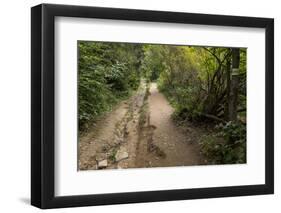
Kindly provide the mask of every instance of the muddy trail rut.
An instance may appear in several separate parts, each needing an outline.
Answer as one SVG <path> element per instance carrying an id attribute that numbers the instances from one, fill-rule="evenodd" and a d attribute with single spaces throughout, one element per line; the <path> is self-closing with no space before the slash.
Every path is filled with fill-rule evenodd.
<path id="1" fill-rule="evenodd" d="M 152 83 L 147 86 L 143 80 L 139 88 L 129 99 L 118 104 L 113 110 L 102 117 L 85 133 L 80 136 L 79 140 L 78 163 L 78 169 L 81 170 L 127 168 L 160 167 L 175 166 L 202 165 L 205 161 L 200 154 L 198 143 L 203 130 L 188 123 L 184 128 L 177 127 L 171 116 L 174 110 L 163 94 L 158 91 L 156 83 Z"/>

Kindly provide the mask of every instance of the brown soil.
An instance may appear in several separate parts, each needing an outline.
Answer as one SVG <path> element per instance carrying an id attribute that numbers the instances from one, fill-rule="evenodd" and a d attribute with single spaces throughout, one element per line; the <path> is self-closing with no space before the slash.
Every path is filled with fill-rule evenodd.
<path id="1" fill-rule="evenodd" d="M 106 159 L 107 163 L 105 169 L 122 168 L 163 167 L 172 166 L 176 166 L 199 165 L 205 162 L 199 151 L 198 141 L 203 132 L 203 130 L 188 123 L 184 128 L 176 126 L 171 117 L 173 109 L 164 96 L 159 92 L 155 83 L 151 84 L 147 91 L 143 81 L 138 91 L 128 100 L 122 102 L 109 113 L 101 118 L 89 131 L 80 137 L 79 148 L 79 161 L 78 170 L 98 169 L 98 163 Z"/>
<path id="2" fill-rule="evenodd" d="M 141 141 L 142 145 L 146 144 L 147 148 L 143 156 L 139 156 L 140 160 L 136 163 L 138 167 L 154 167 L 177 166 L 198 165 L 204 163 L 202 156 L 200 155 L 200 151 L 198 145 L 198 141 L 201 134 L 201 130 L 191 126 L 186 126 L 184 129 L 175 125 L 171 117 L 174 110 L 162 93 L 159 92 L 155 83 L 152 83 L 150 87 L 150 95 L 148 99 L 149 111 L 147 126 L 142 133 Z"/>

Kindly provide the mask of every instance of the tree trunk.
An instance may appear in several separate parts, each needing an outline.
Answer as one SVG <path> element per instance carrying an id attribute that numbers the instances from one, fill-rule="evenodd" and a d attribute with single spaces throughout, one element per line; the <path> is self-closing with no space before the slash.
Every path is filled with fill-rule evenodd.
<path id="1" fill-rule="evenodd" d="M 227 60 L 226 71 L 226 99 L 227 101 L 225 103 L 224 116 L 226 120 L 229 120 L 229 103 L 230 97 L 231 77 L 231 61 L 229 60 Z"/>
<path id="2" fill-rule="evenodd" d="M 232 66 L 231 81 L 230 88 L 229 105 L 228 109 L 229 113 L 229 120 L 232 121 L 237 121 L 237 113 L 238 97 L 239 79 L 239 70 L 240 56 L 240 52 L 239 48 L 233 48 L 232 51 Z"/>

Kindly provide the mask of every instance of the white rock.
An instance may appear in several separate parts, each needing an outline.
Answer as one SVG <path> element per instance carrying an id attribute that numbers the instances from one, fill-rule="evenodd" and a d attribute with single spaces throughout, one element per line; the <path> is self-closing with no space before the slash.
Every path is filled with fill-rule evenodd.
<path id="1" fill-rule="evenodd" d="M 119 149 L 115 156 L 116 161 L 118 162 L 122 160 L 127 159 L 129 156 L 127 152 L 125 151 L 121 151 Z"/>
<path id="2" fill-rule="evenodd" d="M 108 165 L 106 158 L 105 160 L 99 161 L 98 164 L 98 169 L 102 169 L 107 167 Z"/>

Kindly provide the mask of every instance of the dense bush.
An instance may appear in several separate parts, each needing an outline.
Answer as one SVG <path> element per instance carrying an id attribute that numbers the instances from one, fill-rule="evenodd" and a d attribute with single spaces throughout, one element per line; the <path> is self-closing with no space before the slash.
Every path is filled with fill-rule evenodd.
<path id="1" fill-rule="evenodd" d="M 202 106 L 203 94 L 201 90 L 201 82 L 199 76 L 199 68 L 197 58 L 193 54 L 192 49 L 185 47 L 173 47 L 167 46 L 163 54 L 163 57 L 165 61 L 164 65 L 164 70 L 160 74 L 158 81 L 158 87 L 166 96 L 174 107 L 175 109 L 175 113 L 179 118 L 184 119 L 189 118 L 190 120 L 194 119 L 199 116 L 197 112 L 202 111 Z"/>
<path id="2" fill-rule="evenodd" d="M 79 129 L 81 130 L 87 126 L 88 122 L 93 120 L 104 112 L 110 110 L 113 105 L 119 101 L 119 100 L 128 96 L 132 90 L 138 88 L 140 77 L 139 71 L 142 55 L 142 47 L 138 45 L 127 45 L 116 43 L 88 42 L 81 41 L 78 43 L 79 57 Z"/>
<path id="3" fill-rule="evenodd" d="M 246 126 L 243 124 L 233 123 L 231 121 L 225 124 L 221 124 L 217 126 L 218 132 L 214 134 L 203 136 L 200 142 L 201 150 L 204 155 L 208 158 L 211 163 L 228 164 L 242 163 L 246 163 Z"/>
<path id="4" fill-rule="evenodd" d="M 232 100 L 231 94 L 232 76 L 231 78 L 232 49 L 228 48 L 215 48 L 193 47 L 171 46 L 162 46 L 161 61 L 162 61 L 161 68 L 162 70 L 159 75 L 158 82 L 159 89 L 162 91 L 171 102 L 175 108 L 175 113 L 179 115 L 179 117 L 186 118 L 190 120 L 200 120 L 200 121 L 212 118 L 219 118 L 216 120 L 229 120 L 229 108 L 230 100 Z M 238 99 L 236 108 L 242 109 L 246 108 L 246 54 L 245 50 L 241 50 L 240 53 L 239 78 L 238 95 Z"/>

